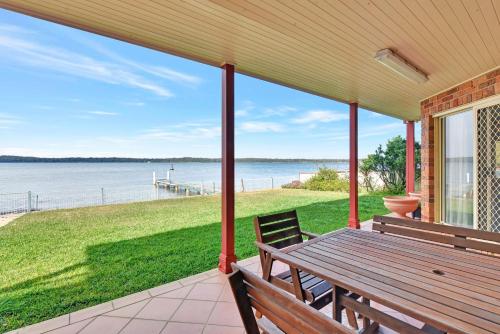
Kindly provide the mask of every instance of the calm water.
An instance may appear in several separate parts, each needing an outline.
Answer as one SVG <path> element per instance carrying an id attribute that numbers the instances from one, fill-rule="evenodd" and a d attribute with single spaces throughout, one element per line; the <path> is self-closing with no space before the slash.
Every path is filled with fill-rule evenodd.
<path id="1" fill-rule="evenodd" d="M 32 192 L 32 206 L 38 205 L 39 209 L 59 208 L 92 205 L 126 202 L 140 200 L 150 200 L 160 198 L 174 197 L 178 195 L 162 190 L 158 191 L 152 184 L 153 172 L 160 178 L 165 178 L 171 165 L 164 163 L 0 163 L 0 213 L 14 207 L 26 206 L 28 190 Z M 280 163 L 243 162 L 236 165 L 236 189 L 240 190 L 243 177 L 246 190 L 266 189 L 271 187 L 271 176 L 276 187 L 298 178 L 299 172 L 312 172 L 323 166 L 345 171 L 349 166 L 345 163 Z M 204 189 L 220 191 L 220 163 L 175 163 L 171 178 L 175 183 L 203 183 Z M 18 195 L 1 195 L 14 193 Z"/>

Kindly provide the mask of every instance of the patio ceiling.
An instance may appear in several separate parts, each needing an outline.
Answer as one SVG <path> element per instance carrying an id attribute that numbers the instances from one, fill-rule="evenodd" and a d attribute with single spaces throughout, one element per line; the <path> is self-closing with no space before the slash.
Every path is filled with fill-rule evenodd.
<path id="1" fill-rule="evenodd" d="M 366 0 L 354 1 L 240 1 L 215 0 L 209 1 L 99 0 L 0 0 L 1 7 L 55 22 L 217 66 L 227 62 L 235 65 L 238 72 L 344 102 L 357 101 L 364 108 L 403 119 L 416 120 L 420 118 L 419 101 L 500 65 L 500 1 L 429 0 L 411 1 Z M 416 84 L 394 73 L 374 60 L 375 51 L 390 47 L 430 76 L 426 83 Z"/>

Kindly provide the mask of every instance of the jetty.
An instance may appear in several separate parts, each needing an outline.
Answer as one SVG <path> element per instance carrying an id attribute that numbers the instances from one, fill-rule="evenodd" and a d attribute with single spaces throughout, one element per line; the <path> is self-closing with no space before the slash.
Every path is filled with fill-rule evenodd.
<path id="1" fill-rule="evenodd" d="M 156 173 L 153 173 L 153 185 L 157 188 L 161 188 L 180 195 L 190 196 L 203 195 L 208 195 L 216 193 L 216 184 L 213 182 L 210 186 L 204 185 L 204 182 L 196 183 L 181 183 L 173 182 L 170 178 L 169 173 L 167 174 L 167 178 L 156 178 Z"/>

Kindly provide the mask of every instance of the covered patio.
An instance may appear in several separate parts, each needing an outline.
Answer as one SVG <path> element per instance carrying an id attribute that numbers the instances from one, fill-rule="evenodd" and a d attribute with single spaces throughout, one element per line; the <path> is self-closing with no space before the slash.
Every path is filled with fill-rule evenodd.
<path id="1" fill-rule="evenodd" d="M 437 0 L 423 1 L 372 1 L 366 2 L 320 1 L 292 2 L 270 1 L 134 1 L 0 0 L 0 7 L 35 17 L 190 59 L 221 68 L 222 100 L 222 194 L 221 251 L 219 259 L 219 273 L 215 271 L 136 294 L 95 308 L 63 316 L 18 332 L 44 332 L 57 329 L 54 333 L 143 332 L 140 326 L 150 326 L 151 332 L 179 333 L 238 333 L 243 331 L 224 275 L 232 272 L 231 264 L 236 262 L 234 214 L 235 205 L 234 178 L 235 156 L 235 72 L 349 104 L 350 134 L 350 212 L 346 227 L 360 229 L 358 213 L 358 107 L 405 121 L 407 131 L 406 184 L 408 193 L 415 190 L 414 126 L 416 121 L 422 121 L 422 166 L 421 189 L 422 221 L 464 226 L 499 233 L 498 180 L 495 176 L 494 143 L 499 141 L 495 126 L 500 102 L 500 45 L 497 38 L 500 34 L 500 3 L 493 1 L 469 1 L 453 3 Z M 446 117 L 458 114 L 467 109 L 479 118 L 484 115 L 487 142 L 475 139 L 474 158 L 474 175 L 467 175 L 467 186 L 448 191 L 446 146 L 458 139 L 446 137 Z M 204 317 L 198 322 L 182 317 L 182 305 L 190 300 L 211 302 L 196 311 Z M 466 199 L 472 211 L 462 215 L 463 221 L 450 221 L 449 211 Z M 257 273 L 259 264 L 253 259 L 241 262 Z M 395 317 L 414 324 L 413 319 L 395 312 Z M 498 314 L 490 316 L 500 326 Z M 155 303 L 163 310 L 156 314 Z M 487 167 L 480 169 L 475 165 L 484 163 Z M 476 173 L 485 170 L 485 176 Z"/>

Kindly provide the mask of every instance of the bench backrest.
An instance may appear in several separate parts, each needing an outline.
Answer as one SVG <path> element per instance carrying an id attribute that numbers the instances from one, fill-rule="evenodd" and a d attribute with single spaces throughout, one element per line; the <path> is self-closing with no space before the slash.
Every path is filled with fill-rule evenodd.
<path id="1" fill-rule="evenodd" d="M 254 218 L 254 225 L 257 241 L 266 244 L 275 248 L 280 249 L 303 242 L 303 239 L 296 211 L 291 211 L 262 216 L 258 216 Z M 261 254 L 261 261 L 263 261 L 263 254 Z"/>
<path id="2" fill-rule="evenodd" d="M 387 216 L 373 216 L 374 223 L 372 229 L 384 233 L 388 233 L 440 243 L 454 246 L 455 248 L 500 254 L 500 233 L 490 232 L 460 227 L 438 224 L 427 223 L 411 219 L 398 218 Z"/>
<path id="3" fill-rule="evenodd" d="M 260 334 L 259 327 L 268 333 L 281 333 L 281 332 L 293 334 L 297 333 L 326 334 L 338 333 L 349 334 L 354 334 L 355 332 L 329 317 L 302 302 L 266 281 L 237 265 L 232 265 L 234 272 L 228 277 L 245 329 L 248 334 Z M 258 320 L 256 319 L 253 309 L 262 314 L 263 318 Z"/>

